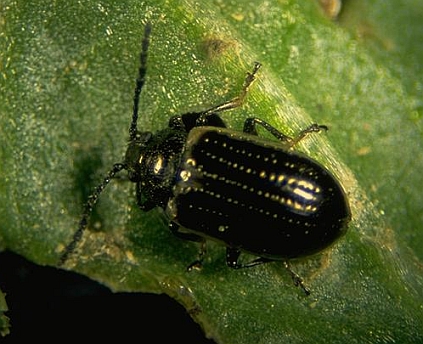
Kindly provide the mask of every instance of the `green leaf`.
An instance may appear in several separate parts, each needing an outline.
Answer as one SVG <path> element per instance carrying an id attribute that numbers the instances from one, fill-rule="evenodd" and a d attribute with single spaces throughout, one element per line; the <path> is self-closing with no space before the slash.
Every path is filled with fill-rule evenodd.
<path id="1" fill-rule="evenodd" d="M 125 150 L 143 27 L 148 20 L 153 26 L 148 62 L 147 82 L 142 94 L 140 128 L 153 131 L 165 127 L 171 115 L 204 109 L 236 95 L 255 60 L 264 64 L 243 108 L 223 114 L 232 129 L 241 129 L 247 114 L 254 114 L 292 135 L 314 122 L 329 125 L 330 131 L 303 141 L 298 148 L 321 162 L 339 178 L 350 200 L 353 217 L 348 234 L 329 250 L 308 259 L 290 263 L 313 292 L 306 298 L 294 285 L 280 262 L 237 271 L 225 267 L 224 248 L 211 242 L 203 270 L 187 273 L 184 268 L 196 258 L 198 246 L 176 238 L 168 231 L 165 218 L 158 209 L 145 214 L 137 209 L 133 186 L 124 179 L 114 180 L 102 195 L 78 250 L 65 266 L 101 282 L 116 291 L 164 292 L 182 303 L 207 334 L 220 343 L 336 343 L 423 342 L 422 216 L 422 84 L 422 5 L 420 0 L 347 2 L 337 24 L 326 18 L 316 1 L 206 1 L 181 0 L 76 2 L 5 0 L 0 6 L 0 133 L 1 137 L 0 194 L 0 247 L 10 249 L 39 264 L 55 265 L 77 226 L 83 202 L 113 164 L 122 160 Z"/>

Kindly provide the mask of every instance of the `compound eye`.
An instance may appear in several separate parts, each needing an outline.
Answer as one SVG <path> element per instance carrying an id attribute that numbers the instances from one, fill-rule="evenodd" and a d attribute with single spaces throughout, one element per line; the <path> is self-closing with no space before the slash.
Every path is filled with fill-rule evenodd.
<path id="1" fill-rule="evenodd" d="M 165 178 L 170 175 L 173 171 L 173 169 L 169 170 L 169 161 L 164 155 L 160 154 L 154 154 L 145 161 L 146 166 L 148 170 L 148 175 L 156 179 L 161 179 Z"/>

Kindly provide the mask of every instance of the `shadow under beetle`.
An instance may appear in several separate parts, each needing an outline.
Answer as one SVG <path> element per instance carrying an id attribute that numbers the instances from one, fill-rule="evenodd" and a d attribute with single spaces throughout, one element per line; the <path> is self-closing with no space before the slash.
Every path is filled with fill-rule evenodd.
<path id="1" fill-rule="evenodd" d="M 226 264 L 232 268 L 248 267 L 275 260 L 283 260 L 296 284 L 300 286 L 308 293 L 300 278 L 289 269 L 287 260 L 306 256 L 319 252 L 330 245 L 345 232 L 350 218 L 350 209 L 341 186 L 328 170 L 310 158 L 293 150 L 294 146 L 308 134 L 328 130 L 326 126 L 314 124 L 302 131 L 293 139 L 257 117 L 246 118 L 242 132 L 228 129 L 218 114 L 241 105 L 260 67 L 260 63 L 255 63 L 252 73 L 248 73 L 239 96 L 203 111 L 174 116 L 170 118 L 168 127 L 155 133 L 138 131 L 137 126 L 139 99 L 146 75 L 147 54 L 151 26 L 146 24 L 134 97 L 132 121 L 129 130 L 129 143 L 124 161 L 115 165 L 91 195 L 86 203 L 78 229 L 62 254 L 59 264 L 64 264 L 75 249 L 82 236 L 93 208 L 103 190 L 114 176 L 121 170 L 127 170 L 130 181 L 135 182 L 137 204 L 144 212 L 160 206 L 170 220 L 169 228 L 177 237 L 202 243 L 199 258 L 187 269 L 200 268 L 205 251 L 205 239 L 212 239 L 226 246 Z M 242 251 L 259 257 L 247 264 L 241 264 L 238 259 Z M 261 127 L 278 139 L 273 141 L 258 136 L 257 127 Z"/>

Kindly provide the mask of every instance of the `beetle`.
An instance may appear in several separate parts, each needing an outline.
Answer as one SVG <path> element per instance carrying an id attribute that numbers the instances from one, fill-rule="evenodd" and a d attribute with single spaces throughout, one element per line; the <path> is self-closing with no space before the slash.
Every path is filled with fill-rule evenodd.
<path id="1" fill-rule="evenodd" d="M 231 268 L 249 267 L 275 260 L 282 260 L 289 270 L 288 260 L 307 256 L 320 252 L 345 233 L 351 216 L 347 198 L 339 182 L 327 169 L 311 158 L 294 150 L 296 144 L 310 134 L 329 129 L 323 125 L 313 124 L 294 137 L 286 135 L 268 123 L 256 117 L 246 118 L 242 132 L 227 128 L 219 113 L 240 107 L 261 66 L 257 61 L 252 71 L 247 74 L 241 92 L 237 97 L 200 112 L 193 112 L 171 117 L 167 128 L 157 132 L 139 131 L 137 127 L 140 94 L 146 79 L 148 49 L 151 25 L 146 24 L 140 57 L 140 63 L 133 101 L 133 112 L 129 132 L 129 142 L 123 162 L 115 164 L 91 195 L 86 204 L 77 230 L 61 256 L 59 265 L 64 264 L 75 249 L 87 226 L 91 212 L 101 193 L 118 172 L 126 169 L 130 181 L 135 183 L 137 205 L 145 212 L 157 207 L 163 209 L 169 220 L 169 228 L 179 238 L 203 243 L 198 259 L 187 268 L 191 270 L 200 267 L 204 256 L 206 239 L 217 241 L 226 247 L 226 263 Z M 239 258 L 243 251 L 259 258 L 246 263 L 240 263 Z M 258 126 L 275 136 L 276 141 L 258 136 Z M 291 272 L 294 282 L 302 286 L 302 281 L 295 273 Z"/>

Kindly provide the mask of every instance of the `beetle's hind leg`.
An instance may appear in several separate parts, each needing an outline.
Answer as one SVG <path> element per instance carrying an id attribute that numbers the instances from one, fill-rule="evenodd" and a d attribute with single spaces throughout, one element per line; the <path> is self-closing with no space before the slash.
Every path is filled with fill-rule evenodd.
<path id="1" fill-rule="evenodd" d="M 292 140 L 290 143 L 290 147 L 292 147 L 302 140 L 307 136 L 310 134 L 314 133 L 318 133 L 322 131 L 322 130 L 327 131 L 328 129 L 329 128 L 325 125 L 319 125 L 315 123 L 303 130 L 294 138 Z"/>
<path id="2" fill-rule="evenodd" d="M 236 269 L 247 268 L 266 263 L 274 261 L 274 260 L 262 257 L 260 257 L 250 262 L 243 264 L 238 261 L 241 251 L 238 249 L 227 247 L 226 251 L 226 255 L 227 265 L 232 268 Z M 307 296 L 310 295 L 310 291 L 304 284 L 302 278 L 291 269 L 289 263 L 286 261 L 284 261 L 284 267 L 289 273 L 293 281 L 294 285 L 301 288 Z"/>
<path id="3" fill-rule="evenodd" d="M 324 125 L 319 125 L 315 123 L 303 130 L 295 137 L 291 137 L 284 134 L 280 131 L 268 123 L 260 119 L 260 118 L 253 117 L 245 119 L 244 125 L 243 132 L 258 136 L 257 125 L 259 125 L 269 132 L 276 138 L 281 141 L 287 143 L 290 149 L 307 136 L 312 133 L 317 133 L 323 130 L 327 131 L 328 127 Z"/>
<path id="4" fill-rule="evenodd" d="M 286 270 L 290 273 L 292 279 L 295 286 L 299 287 L 303 290 L 306 295 L 306 296 L 310 295 L 310 290 L 305 286 L 301 277 L 291 269 L 289 263 L 286 261 L 284 261 L 284 266 Z"/>
<path id="5" fill-rule="evenodd" d="M 281 141 L 286 142 L 290 142 L 294 140 L 294 139 L 284 134 L 274 127 L 268 123 L 264 121 L 259 118 L 254 117 L 248 118 L 244 121 L 244 125 L 243 132 L 258 136 L 257 127 L 258 124 L 270 133 L 276 138 Z"/>

